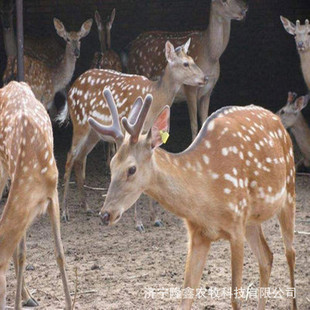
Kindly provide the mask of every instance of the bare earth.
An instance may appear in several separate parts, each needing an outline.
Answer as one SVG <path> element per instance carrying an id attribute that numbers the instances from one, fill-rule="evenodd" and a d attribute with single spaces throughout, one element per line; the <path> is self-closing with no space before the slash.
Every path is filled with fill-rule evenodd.
<path id="1" fill-rule="evenodd" d="M 73 294 L 77 289 L 75 309 L 176 309 L 179 302 L 170 295 L 170 288 L 181 289 L 187 248 L 187 233 L 182 220 L 161 209 L 161 216 L 165 226 L 161 228 L 153 227 L 147 207 L 143 210 L 142 216 L 146 231 L 143 235 L 134 230 L 133 208 L 126 212 L 118 224 L 112 227 L 101 226 L 98 216 L 87 216 L 78 206 L 77 194 L 75 184 L 70 184 L 70 201 L 71 221 L 62 225 L 62 237 L 65 249 L 70 287 Z M 50 223 L 46 215 L 34 222 L 27 234 L 27 244 L 28 248 L 27 265 L 35 269 L 25 271 L 26 282 L 40 306 L 36 309 L 64 309 L 64 296 L 60 277 L 54 257 Z M 290 300 L 286 298 L 286 290 L 290 287 L 288 270 L 278 223 L 275 218 L 263 226 L 270 247 L 274 254 L 274 260 L 270 283 L 271 290 L 283 289 L 282 299 L 276 298 L 269 299 L 266 309 L 290 309 Z M 221 241 L 213 244 L 203 275 L 200 288 L 216 288 L 228 291 L 231 279 L 229 242 Z M 296 279 L 299 310 L 310 309 L 310 235 L 296 234 L 295 240 L 296 258 Z M 310 232 L 310 176 L 297 176 L 297 200 L 296 231 Z M 104 147 L 100 144 L 89 156 L 87 171 L 87 184 L 94 187 L 108 187 L 109 177 L 104 161 Z M 257 288 L 259 281 L 258 266 L 254 256 L 245 244 L 245 253 L 243 287 Z M 192 309 L 230 309 L 230 301 L 228 297 L 212 298 L 210 289 L 205 297 L 196 300 Z M 57 132 L 56 139 L 56 157 L 62 180 L 66 154 L 70 141 L 70 134 Z M 13 309 L 16 282 L 12 263 L 7 274 L 8 286 L 7 309 Z M 105 199 L 101 196 L 107 191 L 98 191 L 88 190 L 89 203 L 97 215 Z M 243 302 L 243 309 L 257 309 L 257 298 L 252 297 Z M 146 295 L 152 288 L 155 292 L 154 299 Z M 147 205 L 145 197 L 140 202 Z M 60 185 L 60 197 L 62 197 L 62 189 Z M 158 293 L 163 292 L 164 298 Z"/>

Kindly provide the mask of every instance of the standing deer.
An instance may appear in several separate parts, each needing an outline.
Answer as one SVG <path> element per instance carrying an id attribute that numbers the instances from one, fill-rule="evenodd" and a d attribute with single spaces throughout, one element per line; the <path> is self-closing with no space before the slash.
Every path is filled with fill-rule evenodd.
<path id="1" fill-rule="evenodd" d="M 160 148 L 163 134 L 169 131 L 169 106 L 164 107 L 158 117 L 151 124 L 151 129 L 144 135 L 141 130 L 145 125 L 145 120 L 151 105 L 152 97 L 148 94 L 143 104 L 138 101 L 133 107 L 128 119 L 124 116 L 121 123 L 127 132 L 124 137 L 119 121 L 120 115 L 109 91 L 105 89 L 104 93 L 113 117 L 113 125 L 104 126 L 93 118 L 89 118 L 89 124 L 104 140 L 114 139 L 118 146 L 118 150 L 111 162 L 111 181 L 105 201 L 100 213 L 102 222 L 107 226 L 116 223 L 122 215 L 140 196 L 144 192 L 159 202 L 164 208 L 185 220 L 189 237 L 189 246 L 185 272 L 184 288 L 190 288 L 194 290 L 198 287 L 211 243 L 223 238 L 230 241 L 232 273 L 232 309 L 241 309 L 241 299 L 242 275 L 244 252 L 244 238 L 248 242 L 259 263 L 260 279 L 260 288 L 268 287 L 273 257 L 264 236 L 261 224 L 276 215 L 280 223 L 290 275 L 291 287 L 295 288 L 294 272 L 295 264 L 295 251 L 293 247 L 295 216 L 295 171 L 292 145 L 291 140 L 279 117 L 269 111 L 257 106 L 235 107 L 225 107 L 212 114 L 205 122 L 193 143 L 183 152 L 176 154 L 170 153 Z M 183 296 L 180 309 L 190 309 L 194 299 Z M 265 309 L 266 298 L 260 296 L 258 309 Z M 298 309 L 295 297 L 292 302 L 292 309 Z"/>
<path id="2" fill-rule="evenodd" d="M 295 37 L 296 47 L 298 51 L 300 58 L 302 71 L 305 82 L 310 91 L 310 27 L 308 18 L 305 22 L 305 25 L 301 25 L 299 20 L 297 20 L 295 25 L 286 18 L 282 16 L 280 16 L 281 21 L 284 27 L 287 32 Z"/>
<path id="3" fill-rule="evenodd" d="M 47 109 L 51 106 L 55 94 L 66 87 L 71 80 L 74 72 L 76 61 L 80 54 L 80 40 L 88 34 L 92 25 L 92 19 L 85 21 L 78 32 L 67 32 L 62 22 L 56 18 L 54 18 L 54 25 L 58 35 L 62 37 L 67 42 L 65 51 L 62 59 L 57 65 L 52 67 L 46 64 L 46 62 L 34 57 L 26 55 L 24 56 L 25 76 L 25 81 L 29 84 L 37 99 L 42 102 Z M 16 57 L 8 57 L 8 63 L 4 76 L 10 76 L 12 71 L 16 76 L 17 68 Z"/>
<path id="4" fill-rule="evenodd" d="M 163 51 L 165 42 L 169 40 L 176 45 L 181 45 L 191 36 L 192 43 L 188 53 L 203 71 L 206 74 L 210 77 L 209 82 L 206 86 L 199 88 L 187 85 L 184 85 L 176 97 L 175 102 L 181 102 L 187 100 L 193 140 L 198 133 L 197 106 L 201 124 L 207 118 L 211 93 L 220 75 L 220 58 L 228 44 L 230 36 L 231 20 L 241 20 L 246 16 L 247 8 L 243 0 L 212 0 L 211 4 L 210 19 L 208 28 L 204 31 L 184 32 L 164 32 L 160 31 L 154 32 L 145 32 L 138 36 L 130 45 L 128 64 L 128 69 L 130 73 L 142 74 L 150 78 L 160 75 L 166 64 Z"/>
<path id="5" fill-rule="evenodd" d="M 302 109 L 305 108 L 309 101 L 310 95 L 302 96 L 298 98 L 296 93 L 289 92 L 288 95 L 287 104 L 277 112 L 280 117 L 283 124 L 285 128 L 289 128 L 294 136 L 299 147 L 303 157 L 296 165 L 296 169 L 297 171 L 302 164 L 307 168 L 310 168 L 310 129 L 306 121 L 301 112 Z"/>
<path id="6" fill-rule="evenodd" d="M 100 45 L 100 52 L 96 52 L 93 59 L 92 63 L 91 68 L 104 69 L 109 69 L 121 72 L 122 70 L 122 66 L 120 58 L 118 54 L 112 49 L 111 44 L 111 31 L 112 27 L 115 17 L 115 10 L 114 8 L 105 25 L 103 23 L 100 15 L 98 11 L 95 12 L 95 18 L 97 26 Z"/>
<path id="7" fill-rule="evenodd" d="M 175 95 L 182 84 L 197 86 L 203 86 L 207 82 L 207 78 L 193 60 L 187 53 L 190 43 L 189 39 L 185 45 L 174 49 L 173 45 L 168 41 L 166 44 L 166 49 L 165 53 L 168 63 L 163 74 L 158 81 L 151 81 L 143 76 L 123 74 L 115 71 L 94 69 L 86 72 L 77 79 L 72 86 L 68 94 L 68 104 L 59 118 L 61 122 L 66 119 L 68 106 L 73 127 L 73 132 L 72 145 L 68 154 L 64 179 L 65 184 L 63 202 L 63 219 L 68 218 L 67 199 L 70 176 L 73 165 L 74 166 L 78 189 L 83 207 L 90 212 L 86 199 L 86 195 L 84 189 L 86 159 L 88 154 L 98 142 L 100 139 L 96 132 L 92 130 L 87 121 L 89 116 L 93 117 L 104 125 L 109 124 L 112 119 L 106 102 L 102 97 L 102 92 L 105 88 L 109 88 L 115 96 L 121 116 L 128 114 L 135 100 L 139 96 L 144 97 L 147 93 L 151 93 L 154 99 L 150 112 L 145 124 L 145 130 L 149 129 L 154 118 L 164 105 L 172 105 Z M 137 219 L 137 230 L 143 224 Z"/>
<path id="8" fill-rule="evenodd" d="M 36 302 L 29 293 L 25 285 L 23 274 L 26 255 L 25 242 L 27 229 L 35 218 L 47 210 L 50 216 L 54 237 L 57 262 L 61 273 L 66 300 L 66 310 L 71 309 L 71 301 L 65 267 L 65 261 L 60 232 L 60 223 L 57 185 L 58 179 L 58 172 L 53 152 L 53 136 L 50 118 L 42 105 L 35 97 L 29 86 L 25 83 L 11 82 L 0 91 L 0 198 L 8 176 L 11 180 L 11 189 L 0 220 L 0 309 L 5 310 L 6 273 L 10 260 L 15 250 L 14 260 L 17 277 L 17 284 L 15 304 L 15 310 L 21 310 L 21 296 L 28 306 L 35 306 Z"/>

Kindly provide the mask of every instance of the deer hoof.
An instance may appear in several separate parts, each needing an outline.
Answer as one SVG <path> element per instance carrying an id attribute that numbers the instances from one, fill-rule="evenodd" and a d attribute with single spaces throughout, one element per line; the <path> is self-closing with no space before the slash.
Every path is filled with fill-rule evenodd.
<path id="1" fill-rule="evenodd" d="M 135 229 L 141 233 L 145 232 L 144 225 L 143 224 L 139 224 L 135 227 L 137 228 Z"/>
<path id="2" fill-rule="evenodd" d="M 22 303 L 23 307 L 35 307 L 39 306 L 38 302 L 33 298 L 32 297 L 30 298 L 26 301 Z"/>
<path id="3" fill-rule="evenodd" d="M 65 214 L 63 216 L 62 214 L 61 220 L 64 224 L 65 223 L 69 222 L 69 216 Z"/>
<path id="4" fill-rule="evenodd" d="M 164 225 L 162 221 L 161 220 L 157 220 L 154 222 L 154 226 L 157 227 L 163 227 Z"/>

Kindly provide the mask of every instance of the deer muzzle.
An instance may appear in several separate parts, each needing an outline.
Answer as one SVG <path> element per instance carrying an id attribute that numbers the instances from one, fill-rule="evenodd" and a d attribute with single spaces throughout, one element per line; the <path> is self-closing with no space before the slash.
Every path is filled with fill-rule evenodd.
<path id="1" fill-rule="evenodd" d="M 99 215 L 103 224 L 107 226 L 108 224 L 109 226 L 110 220 L 110 214 L 108 212 L 104 212 L 103 215 L 100 211 Z"/>

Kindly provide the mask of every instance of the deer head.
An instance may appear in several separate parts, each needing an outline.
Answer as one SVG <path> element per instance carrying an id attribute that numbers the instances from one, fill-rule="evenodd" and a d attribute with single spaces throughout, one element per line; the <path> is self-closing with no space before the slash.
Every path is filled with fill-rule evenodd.
<path id="1" fill-rule="evenodd" d="M 225 18 L 229 19 L 242 20 L 245 18 L 248 8 L 246 4 L 243 0 L 212 0 L 212 8 L 216 10 L 219 15 Z"/>
<path id="2" fill-rule="evenodd" d="M 111 172 L 111 181 L 105 202 L 100 214 L 102 220 L 105 225 L 116 223 L 124 212 L 132 206 L 142 193 L 152 181 L 152 168 L 154 164 L 152 158 L 155 149 L 159 147 L 162 143 L 162 132 L 169 132 L 169 124 L 170 108 L 167 106 L 164 107 L 157 118 L 154 122 L 152 127 L 147 134 L 141 134 L 144 122 L 152 101 L 152 95 L 147 95 L 144 101 L 140 97 L 136 100 L 130 113 L 128 119 L 124 117 L 122 123 L 126 131 L 125 136 L 121 134 L 120 124 L 119 126 L 117 109 L 109 89 L 105 89 L 104 94 L 112 115 L 113 123 L 110 127 L 103 126 L 90 117 L 89 122 L 90 125 L 105 141 L 112 137 L 117 144 L 118 149 L 110 164 Z"/>
<path id="3" fill-rule="evenodd" d="M 80 41 L 83 37 L 87 36 L 91 29 L 92 24 L 94 20 L 90 19 L 86 20 L 82 25 L 79 31 L 77 32 L 71 31 L 73 32 L 67 32 L 63 24 L 59 19 L 55 18 L 54 19 L 54 25 L 58 35 L 63 38 L 66 42 L 66 50 L 73 54 L 76 59 L 80 56 Z"/>
<path id="4" fill-rule="evenodd" d="M 201 69 L 197 66 L 192 58 L 188 55 L 187 55 L 190 44 L 191 39 L 189 39 L 185 44 L 181 46 L 176 48 L 168 41 L 166 42 L 165 49 L 165 56 L 169 66 L 172 70 L 171 71 L 175 78 L 180 84 L 184 84 L 194 86 L 202 86 L 207 83 L 208 79 L 204 74 Z"/>
<path id="5" fill-rule="evenodd" d="M 302 96 L 297 98 L 297 94 L 289 91 L 286 105 L 277 112 L 277 113 L 280 117 L 283 124 L 285 128 L 289 128 L 293 126 L 294 126 L 302 109 L 306 107 L 310 98 L 310 95 Z"/>
<path id="6" fill-rule="evenodd" d="M 310 29 L 309 20 L 307 19 L 305 20 L 305 24 L 301 25 L 299 20 L 296 21 L 296 25 L 283 16 L 280 16 L 281 21 L 284 27 L 284 28 L 287 32 L 295 37 L 296 46 L 298 51 L 300 52 L 304 52 L 310 49 Z"/>

